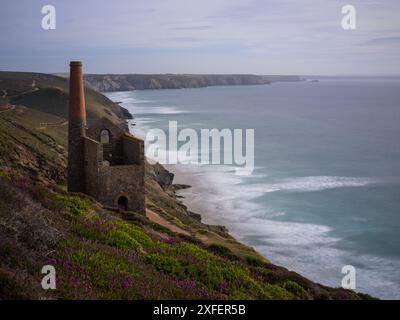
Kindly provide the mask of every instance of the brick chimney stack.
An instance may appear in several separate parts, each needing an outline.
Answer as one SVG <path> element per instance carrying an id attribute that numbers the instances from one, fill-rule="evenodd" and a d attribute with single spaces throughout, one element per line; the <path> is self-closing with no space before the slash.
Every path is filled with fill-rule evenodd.
<path id="1" fill-rule="evenodd" d="M 72 61 L 70 64 L 70 75 L 69 98 L 69 120 L 68 143 L 68 191 L 73 192 L 85 192 L 85 178 L 84 155 L 84 141 L 86 126 L 86 118 L 85 101 L 83 79 L 82 63 L 79 61 Z"/>

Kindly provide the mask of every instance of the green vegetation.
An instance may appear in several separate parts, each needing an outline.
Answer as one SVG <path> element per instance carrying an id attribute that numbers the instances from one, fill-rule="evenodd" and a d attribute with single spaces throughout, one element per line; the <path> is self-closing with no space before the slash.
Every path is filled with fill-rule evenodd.
<path id="1" fill-rule="evenodd" d="M 83 200 L 77 196 L 64 195 L 60 195 L 56 198 L 62 201 L 64 208 L 68 209 L 72 214 L 84 216 L 88 211 L 91 207 L 91 206 L 88 202 Z"/>
<path id="2" fill-rule="evenodd" d="M 172 297 L 178 299 L 192 298 L 197 299 L 211 298 L 220 299 L 286 299 L 333 298 L 338 291 L 347 298 L 358 298 L 354 293 L 340 289 L 326 289 L 282 268 L 276 267 L 262 261 L 247 263 L 244 257 L 238 257 L 227 248 L 221 245 L 203 245 L 180 236 L 154 229 L 147 223 L 141 223 L 139 218 L 124 222 L 117 214 L 104 211 L 88 198 L 70 194 L 58 189 L 42 193 L 42 186 L 25 184 L 13 185 L 11 181 L 5 178 L 0 178 L 0 194 L 5 200 L 0 208 L 1 218 L 13 211 L 26 215 L 26 227 L 30 229 L 29 237 L 20 239 L 17 246 L 11 231 L 2 230 L 0 240 L 5 244 L 0 251 L 1 260 L 0 271 L 17 268 L 25 268 L 26 263 L 19 264 L 21 255 L 29 262 L 32 282 L 40 280 L 39 269 L 46 264 L 55 265 L 57 272 L 57 290 L 51 293 L 51 298 L 76 299 L 84 298 L 99 299 L 167 299 Z M 19 285 L 18 280 L 14 278 L 13 282 L 7 282 L 6 290 L 12 298 L 14 288 Z M 50 293 L 21 291 L 26 295 L 37 298 Z M 48 247 L 32 246 L 33 243 L 48 243 L 52 239 Z M 16 205 L 15 200 L 23 194 L 26 200 Z M 35 213 L 36 218 L 32 217 L 32 208 L 36 208 Z M 0 220 L 0 228 L 4 228 L 3 220 Z M 30 248 L 22 254 L 21 248 Z M 47 221 L 51 221 L 50 227 Z"/>
<path id="3" fill-rule="evenodd" d="M 69 84 L 68 79 L 54 75 L 37 73 L 22 72 L 6 72 L 0 71 L 0 92 L 7 92 L 7 98 L 9 102 L 15 105 L 23 105 L 32 109 L 60 117 L 66 118 L 67 113 Z M 126 114 L 126 111 L 103 95 L 91 89 L 86 87 L 85 92 L 87 115 L 90 118 L 96 118 L 105 117 L 116 123 L 120 123 Z"/>

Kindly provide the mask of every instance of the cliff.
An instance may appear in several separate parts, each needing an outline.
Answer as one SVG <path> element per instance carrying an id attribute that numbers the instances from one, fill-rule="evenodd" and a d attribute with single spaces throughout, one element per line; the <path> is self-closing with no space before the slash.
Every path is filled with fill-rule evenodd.
<path id="1" fill-rule="evenodd" d="M 146 164 L 146 204 L 148 212 L 146 216 L 133 212 L 121 213 L 107 210 L 88 195 L 66 192 L 67 125 L 62 108 L 64 95 L 56 95 L 52 101 L 58 110 L 46 109 L 39 103 L 31 104 L 31 100 L 12 100 L 22 94 L 15 86 L 9 88 L 4 86 L 4 79 L 0 79 L 6 93 L 0 102 L 0 299 L 262 299 L 361 299 L 369 296 L 338 288 L 330 288 L 313 282 L 296 273 L 273 264 L 253 250 L 232 238 L 223 227 L 203 224 L 197 215 L 189 212 L 175 195 L 174 190 L 182 186 L 173 186 L 173 175 L 159 165 Z M 41 267 L 49 264 L 55 266 L 57 274 L 57 289 L 46 291 L 41 288 Z M 93 117 L 114 106 L 99 94 L 89 92 L 103 101 L 91 106 Z M 31 85 L 32 74 L 13 74 L 14 83 Z M 57 78 L 51 78 L 46 84 L 46 90 L 60 90 Z M 42 98 L 43 105 L 51 105 L 47 98 Z M 40 88 L 32 92 L 44 90 Z"/>
<path id="2" fill-rule="evenodd" d="M 117 91 L 125 91 L 149 89 L 170 89 L 193 88 L 212 86 L 241 85 L 264 85 L 279 81 L 300 81 L 300 78 L 296 76 L 267 76 L 239 74 L 225 75 L 217 74 L 213 75 L 199 74 L 103 74 L 90 74 L 85 76 L 86 85 L 100 92 Z"/>

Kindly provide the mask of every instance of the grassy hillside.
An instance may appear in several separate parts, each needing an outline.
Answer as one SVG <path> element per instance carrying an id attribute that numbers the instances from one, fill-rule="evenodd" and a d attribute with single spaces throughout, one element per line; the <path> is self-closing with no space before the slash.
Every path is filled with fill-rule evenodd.
<path id="1" fill-rule="evenodd" d="M 67 124 L 66 120 L 49 114 L 44 113 L 21 106 L 9 106 L 7 107 L 0 107 L 0 166 L 13 170 L 14 175 L 28 176 L 33 179 L 43 182 L 63 183 L 65 181 L 66 153 L 66 147 L 65 143 L 67 134 Z"/>
<path id="2" fill-rule="evenodd" d="M 11 103 L 17 105 L 23 105 L 36 110 L 66 118 L 68 109 L 68 100 L 69 84 L 66 78 L 56 76 L 47 74 L 35 73 L 11 72 L 0 72 L 0 95 Z M 88 120 L 95 118 L 106 117 L 116 123 L 121 123 L 121 119 L 128 117 L 128 112 L 104 96 L 89 88 L 85 88 L 85 95 Z"/>
<path id="3" fill-rule="evenodd" d="M 95 201 L 83 195 L 66 194 L 58 185 L 44 186 L 23 177 L 11 178 L 12 172 L 1 171 L 0 176 L 0 280 L 0 298 L 61 299 L 221 299 L 345 299 L 360 298 L 355 293 L 341 289 L 332 289 L 317 285 L 297 274 L 254 257 L 234 254 L 227 246 L 216 244 L 206 245 L 194 237 L 177 235 L 137 214 L 122 217 L 117 213 L 106 211 Z M 53 264 L 57 271 L 57 291 L 43 291 L 40 286 L 42 265 Z"/>
<path id="4" fill-rule="evenodd" d="M 122 214 L 104 209 L 100 204 L 86 195 L 67 193 L 65 184 L 67 128 L 66 120 L 60 116 L 40 111 L 38 107 L 30 108 L 5 102 L 0 108 L 0 299 L 191 299 L 359 299 L 368 297 L 348 290 L 329 288 L 315 283 L 293 272 L 272 264 L 255 251 L 232 238 L 223 227 L 204 225 L 196 216 L 189 213 L 184 205 L 177 200 L 169 174 L 159 165 L 146 164 L 146 205 L 161 223 L 156 223 L 145 216 L 132 212 Z M 48 291 L 41 289 L 41 268 L 48 264 L 54 265 L 57 273 L 57 289 Z"/>

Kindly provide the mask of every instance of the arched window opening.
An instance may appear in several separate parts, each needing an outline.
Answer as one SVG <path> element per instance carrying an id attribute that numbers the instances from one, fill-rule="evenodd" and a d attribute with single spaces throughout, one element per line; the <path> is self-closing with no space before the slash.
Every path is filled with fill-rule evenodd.
<path id="1" fill-rule="evenodd" d="M 105 129 L 101 131 L 100 136 L 100 141 L 102 144 L 106 144 L 110 143 L 110 134 L 108 130 Z"/>

